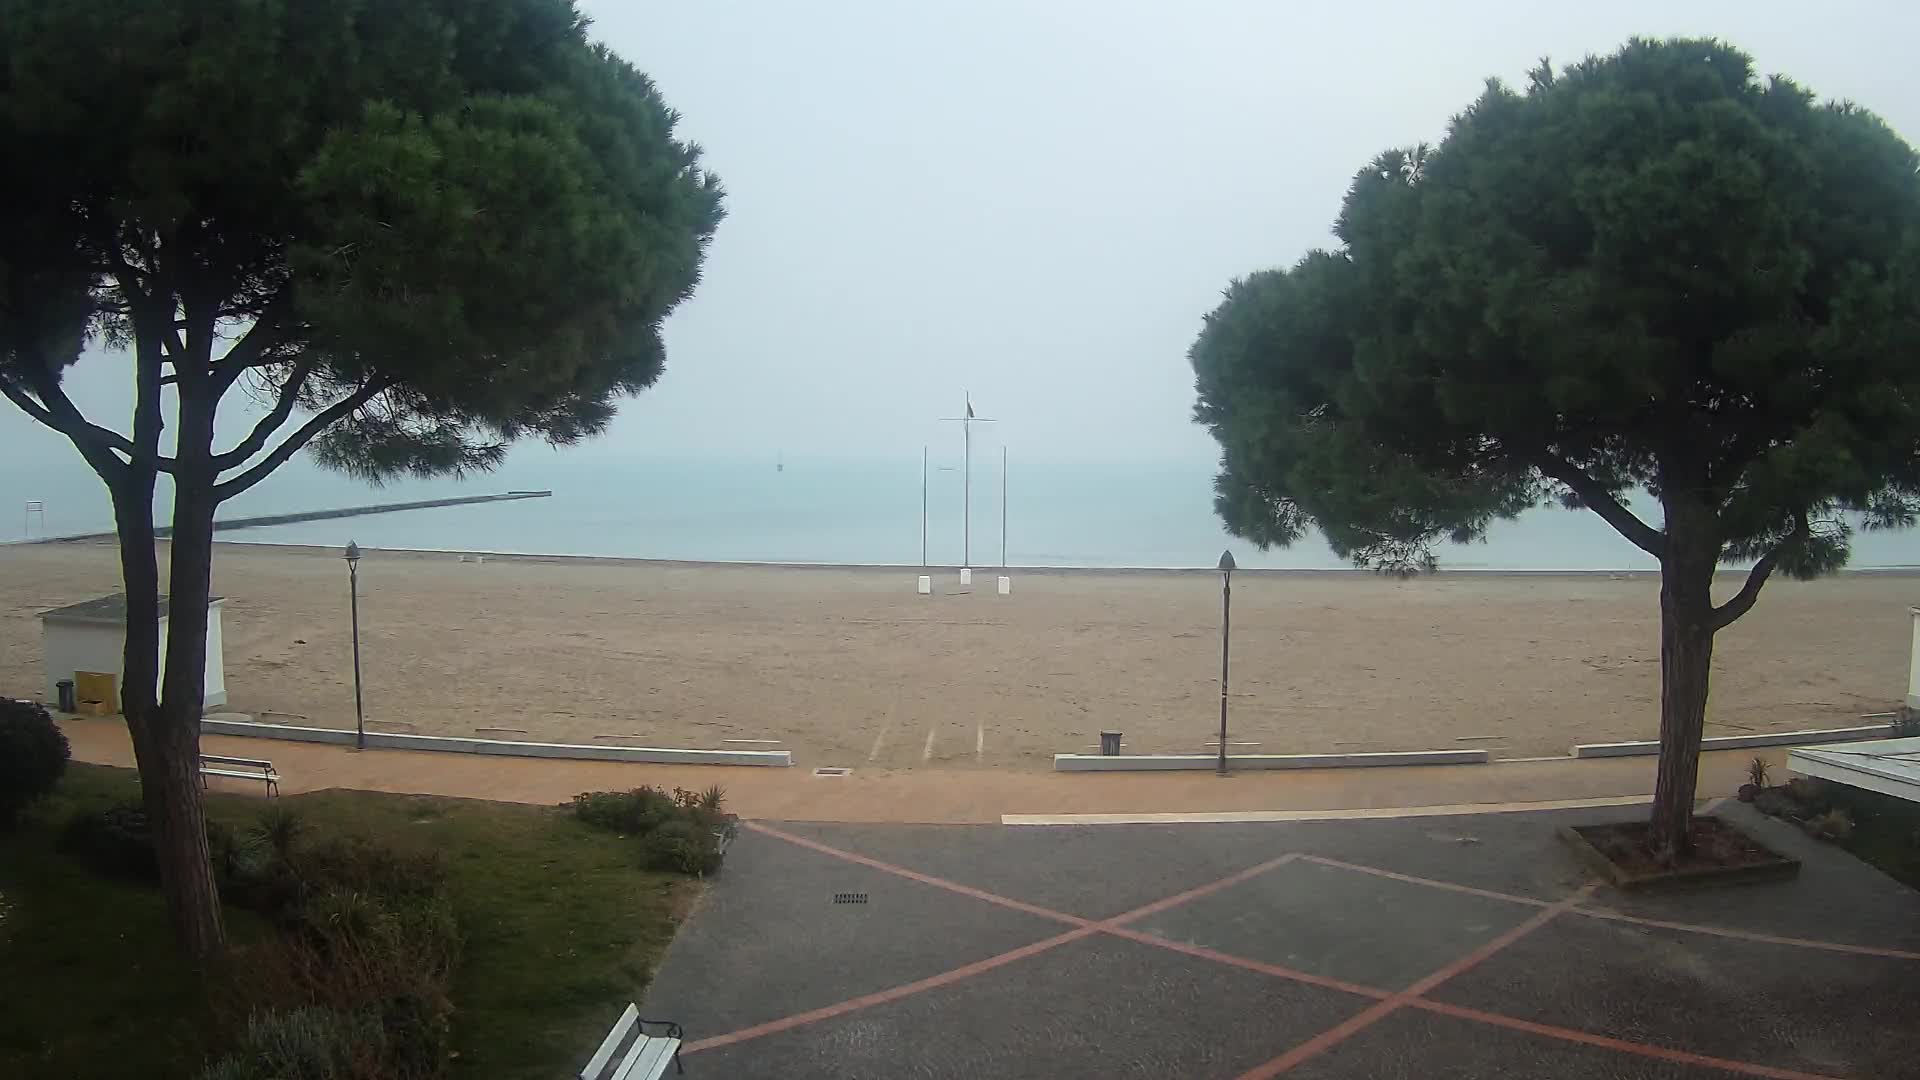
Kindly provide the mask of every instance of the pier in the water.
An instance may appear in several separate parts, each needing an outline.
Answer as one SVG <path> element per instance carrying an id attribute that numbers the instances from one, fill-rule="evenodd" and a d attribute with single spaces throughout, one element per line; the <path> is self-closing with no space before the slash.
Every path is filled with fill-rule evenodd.
<path id="1" fill-rule="evenodd" d="M 312 521 L 481 503 L 550 497 L 552 490 L 538 490 L 476 495 L 358 506 L 215 521 L 215 531 L 289 524 Z M 157 528 L 154 535 L 163 539 L 171 534 L 171 528 Z"/>

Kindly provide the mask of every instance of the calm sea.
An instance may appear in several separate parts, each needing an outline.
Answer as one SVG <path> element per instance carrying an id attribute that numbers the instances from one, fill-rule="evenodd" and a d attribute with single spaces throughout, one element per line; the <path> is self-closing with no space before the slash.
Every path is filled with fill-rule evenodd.
<path id="1" fill-rule="evenodd" d="M 553 489 L 552 498 L 425 510 L 223 532 L 222 540 L 340 547 L 352 538 L 367 547 L 563 554 L 697 560 L 918 565 L 922 561 L 921 464 L 917 454 L 892 461 L 817 460 L 801 457 L 747 461 L 624 461 L 545 452 L 516 459 L 495 473 L 467 480 L 408 481 L 377 489 L 296 461 L 225 508 L 223 517 L 237 517 L 520 489 Z M 1212 464 L 1203 461 L 1140 464 L 1013 463 L 1006 481 L 1005 561 L 1012 565 L 1114 567 L 1210 567 L 1229 546 L 1242 566 L 1321 569 L 1346 566 L 1316 539 L 1264 553 L 1226 535 L 1211 510 Z M 1586 512 L 1542 508 L 1495 527 L 1485 543 L 1444 548 L 1442 566 L 1458 569 L 1569 570 L 1649 569 L 1653 562 Z M 0 466 L 0 539 L 110 529 L 108 502 L 98 481 L 77 459 Z M 937 566 L 963 561 L 963 489 L 960 469 L 936 462 L 927 474 L 926 559 Z M 972 486 L 970 562 L 983 568 L 1002 562 L 1001 463 L 976 459 Z M 1875 568 L 1920 564 L 1920 532 L 1858 536 L 1853 566 Z M 23 513 L 27 500 L 43 501 L 44 516 Z"/>

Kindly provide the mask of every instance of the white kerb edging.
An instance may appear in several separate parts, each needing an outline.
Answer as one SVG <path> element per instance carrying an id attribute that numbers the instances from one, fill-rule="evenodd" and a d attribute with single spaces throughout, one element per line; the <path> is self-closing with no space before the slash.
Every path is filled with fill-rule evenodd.
<path id="1" fill-rule="evenodd" d="M 1884 736 L 1890 733 L 1890 725 L 1882 725 L 1703 738 L 1701 746 L 1703 751 L 1840 742 Z M 1573 747 L 1573 758 L 1597 758 L 1658 755 L 1660 745 L 1658 741 L 1632 741 L 1618 743 L 1578 744 Z"/>
<path id="2" fill-rule="evenodd" d="M 1285 755 L 1228 755 L 1229 770 L 1272 770 L 1430 765 L 1469 765 L 1490 763 L 1489 751 L 1482 749 Z M 1071 772 L 1100 772 L 1210 770 L 1218 767 L 1218 756 L 1213 754 L 1169 755 L 1119 755 L 1055 754 L 1054 771 Z"/>
<path id="3" fill-rule="evenodd" d="M 364 736 L 367 748 L 447 752 L 557 759 L 580 759 L 645 763 L 791 767 L 791 751 L 712 750 L 543 743 L 368 731 Z M 202 718 L 201 733 L 353 746 L 357 738 L 353 730 L 288 726 Z"/>

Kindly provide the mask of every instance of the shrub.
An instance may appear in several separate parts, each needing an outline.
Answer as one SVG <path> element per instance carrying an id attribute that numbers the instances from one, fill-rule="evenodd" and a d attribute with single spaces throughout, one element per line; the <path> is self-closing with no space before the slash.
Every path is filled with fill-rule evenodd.
<path id="1" fill-rule="evenodd" d="M 70 753 L 69 743 L 45 708 L 38 703 L 0 699 L 0 828 L 10 828 L 27 807 L 51 791 L 65 770 Z"/>
<path id="2" fill-rule="evenodd" d="M 286 1010 L 314 1007 L 342 1013 L 366 1010 L 382 1033 L 371 1075 L 387 1080 L 424 1080 L 442 1075 L 448 1058 L 452 1007 L 447 988 L 460 951 L 460 938 L 450 905 L 444 898 L 386 900 L 368 893 L 335 887 L 313 894 L 299 906 L 278 938 L 248 950 L 234 966 L 240 980 L 232 990 L 237 1001 L 252 1009 L 264 1005 Z"/>
<path id="3" fill-rule="evenodd" d="M 283 862 L 291 857 L 295 844 L 307 831 L 307 825 L 299 811 L 276 802 L 269 805 L 249 832 L 249 840 Z"/>
<path id="4" fill-rule="evenodd" d="M 1770 765 L 1763 757 L 1755 756 L 1750 762 L 1747 769 L 1749 782 L 1757 787 L 1762 788 L 1766 787 L 1770 772 Z"/>
<path id="5" fill-rule="evenodd" d="M 1814 808 L 1820 804 L 1825 793 L 1825 786 L 1822 781 L 1811 777 L 1794 777 L 1785 784 L 1786 793 L 1791 799 L 1805 807 Z"/>
<path id="6" fill-rule="evenodd" d="M 112 876 L 148 881 L 158 881 L 158 865 L 150 821 L 142 805 L 127 803 L 101 809 L 76 811 L 63 825 L 58 843 L 61 849 L 84 860 L 98 872 Z M 233 877 L 245 861 L 244 848 L 225 825 L 208 819 L 206 826 L 210 863 L 223 882 Z"/>
<path id="7" fill-rule="evenodd" d="M 199 1080 L 368 1080 L 385 1075 L 380 1066 L 386 1040 L 380 1024 L 366 1012 L 309 1007 L 280 1012 L 255 1013 L 250 1019 L 239 1049 L 202 1071 Z"/>
<path id="8" fill-rule="evenodd" d="M 657 789 L 644 786 L 624 792 L 586 792 L 575 796 L 571 804 L 575 817 L 585 823 L 602 829 L 630 835 L 644 834 L 675 817 L 680 807 L 674 798 Z"/>
<path id="9" fill-rule="evenodd" d="M 380 1025 L 385 1037 L 386 1076 L 402 1080 L 437 1077 L 443 1072 L 452 1049 L 450 1016 L 451 1010 L 444 997 L 432 997 L 414 992 L 401 992 L 385 998 L 380 1007 Z"/>
<path id="10" fill-rule="evenodd" d="M 646 869 L 704 876 L 717 870 L 722 860 L 712 826 L 702 821 L 684 818 L 665 823 L 642 839 L 642 864 Z"/>
<path id="11" fill-rule="evenodd" d="M 98 872 L 112 876 L 157 881 L 158 869 L 150 827 L 145 810 L 137 804 L 121 804 L 98 810 L 79 810 L 67 820 L 60 834 L 60 849 L 83 860 Z"/>
<path id="12" fill-rule="evenodd" d="M 1828 810 L 1809 819 L 1805 825 L 1808 833 L 1818 838 L 1834 842 L 1844 841 L 1852 835 L 1854 828 L 1853 818 L 1844 810 L 1836 808 Z"/>

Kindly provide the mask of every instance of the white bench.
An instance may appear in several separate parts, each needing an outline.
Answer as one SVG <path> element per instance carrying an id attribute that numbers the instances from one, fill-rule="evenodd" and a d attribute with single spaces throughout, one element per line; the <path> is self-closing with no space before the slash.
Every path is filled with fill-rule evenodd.
<path id="1" fill-rule="evenodd" d="M 678 1074 L 684 1072 L 679 1059 L 679 1049 L 683 1040 L 683 1032 L 677 1023 L 641 1019 L 636 1004 L 630 1004 L 587 1064 L 578 1074 L 578 1080 L 657 1080 L 664 1075 L 670 1060 Z M 645 1029 L 649 1025 L 662 1029 L 665 1035 L 649 1035 Z"/>
<path id="2" fill-rule="evenodd" d="M 199 770 L 204 788 L 207 776 L 215 776 L 263 782 L 269 795 L 277 795 L 279 776 L 271 761 L 215 755 L 201 755 Z"/>

